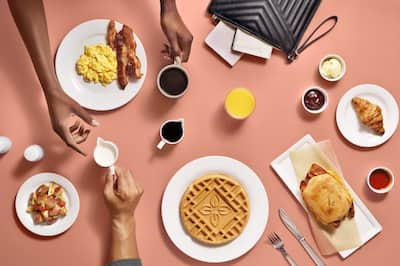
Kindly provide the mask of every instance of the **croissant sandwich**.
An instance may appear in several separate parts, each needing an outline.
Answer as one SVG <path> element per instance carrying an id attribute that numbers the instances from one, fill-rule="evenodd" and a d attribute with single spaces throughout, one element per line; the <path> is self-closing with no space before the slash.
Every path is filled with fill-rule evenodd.
<path id="1" fill-rule="evenodd" d="M 300 188 L 304 203 L 309 211 L 319 223 L 331 229 L 334 229 L 340 226 L 341 221 L 346 217 L 353 218 L 354 216 L 354 206 L 352 196 L 345 186 L 342 180 L 333 172 L 329 170 L 326 170 L 317 164 L 312 164 L 312 165 L 305 178 L 300 184 Z"/>
<path id="2" fill-rule="evenodd" d="M 372 103 L 367 100 L 357 97 L 352 98 L 352 103 L 355 109 L 360 120 L 363 124 L 376 132 L 377 134 L 382 135 L 386 132 L 385 131 L 383 124 L 383 117 L 381 109 L 378 105 Z"/>

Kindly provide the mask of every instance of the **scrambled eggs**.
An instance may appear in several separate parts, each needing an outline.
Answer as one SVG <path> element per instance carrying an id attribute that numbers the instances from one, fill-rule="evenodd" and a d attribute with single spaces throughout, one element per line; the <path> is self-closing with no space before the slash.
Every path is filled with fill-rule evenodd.
<path id="1" fill-rule="evenodd" d="M 95 45 L 85 45 L 84 50 L 84 54 L 82 54 L 76 63 L 76 69 L 78 74 L 82 75 L 85 81 L 98 83 L 99 81 L 104 87 L 110 83 L 117 78 L 117 61 L 115 52 L 108 45 L 102 44 L 97 44 Z"/>

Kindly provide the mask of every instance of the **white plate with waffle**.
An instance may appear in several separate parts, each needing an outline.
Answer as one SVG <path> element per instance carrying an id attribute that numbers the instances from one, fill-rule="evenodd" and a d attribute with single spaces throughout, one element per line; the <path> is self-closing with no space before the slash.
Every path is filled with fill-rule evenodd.
<path id="1" fill-rule="evenodd" d="M 228 157 L 218 156 L 207 156 L 191 161 L 178 170 L 172 178 L 165 189 L 162 201 L 161 212 L 163 223 L 166 231 L 172 242 L 185 254 L 197 260 L 212 263 L 226 262 L 237 258 L 249 251 L 257 242 L 261 237 L 267 223 L 269 211 L 267 194 L 260 179 L 254 171 L 246 165 L 239 161 Z M 219 245 L 207 245 L 193 239 L 185 230 L 180 218 L 180 207 L 181 199 L 188 187 L 198 178 L 211 173 L 220 173 L 228 176 L 240 183 L 247 194 L 250 205 L 249 216 L 247 222 L 239 236 L 227 243 Z"/>

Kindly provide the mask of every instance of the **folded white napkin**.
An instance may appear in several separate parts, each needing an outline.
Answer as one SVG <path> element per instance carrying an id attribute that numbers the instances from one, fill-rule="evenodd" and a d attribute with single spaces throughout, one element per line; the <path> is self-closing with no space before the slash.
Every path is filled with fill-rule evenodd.
<path id="1" fill-rule="evenodd" d="M 267 59 L 271 58 L 273 47 L 267 43 L 255 37 L 250 34 L 245 32 L 237 27 L 232 47 L 233 50 L 239 52 L 244 53 L 263 58 Z"/>
<path id="2" fill-rule="evenodd" d="M 235 34 L 235 28 L 228 26 L 225 22 L 220 21 L 217 25 L 208 35 L 205 40 L 206 44 L 210 47 L 230 65 L 233 66 L 238 62 L 242 55 L 242 53 L 239 53 L 232 50 L 232 45 Z"/>

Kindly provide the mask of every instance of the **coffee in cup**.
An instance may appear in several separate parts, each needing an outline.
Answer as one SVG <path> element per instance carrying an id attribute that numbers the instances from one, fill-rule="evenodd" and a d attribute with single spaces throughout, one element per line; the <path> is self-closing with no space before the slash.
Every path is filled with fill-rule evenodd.
<path id="1" fill-rule="evenodd" d="M 180 57 L 176 57 L 173 64 L 165 66 L 159 73 L 157 79 L 157 86 L 160 92 L 165 96 L 169 98 L 178 98 L 184 95 L 189 85 L 189 80 L 188 75 L 185 69 L 181 65 L 181 61 Z"/>

